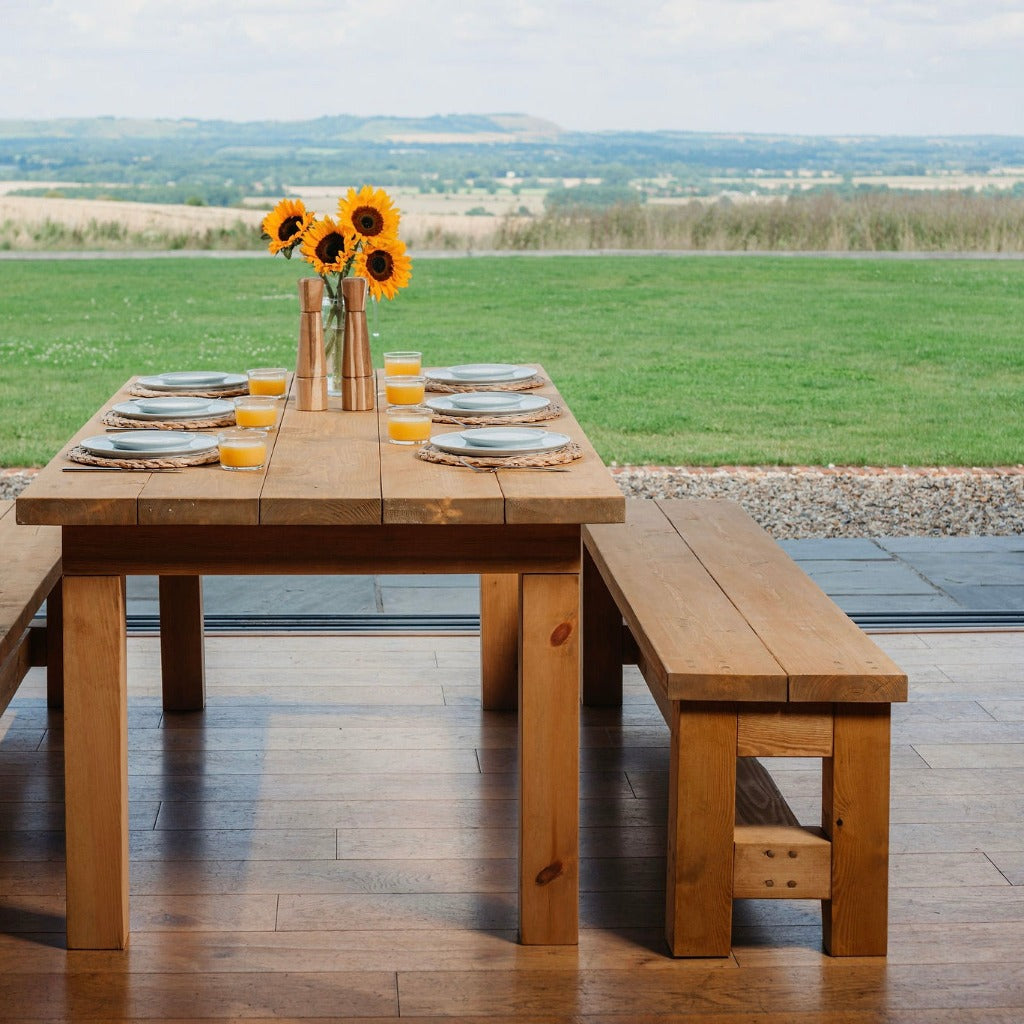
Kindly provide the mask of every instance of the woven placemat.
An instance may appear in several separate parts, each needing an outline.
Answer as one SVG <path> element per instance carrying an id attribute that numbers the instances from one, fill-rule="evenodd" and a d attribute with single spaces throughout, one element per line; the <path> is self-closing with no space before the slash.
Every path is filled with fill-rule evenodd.
<path id="1" fill-rule="evenodd" d="M 128 393 L 136 397 L 152 397 L 157 398 L 176 397 L 223 398 L 236 397 L 249 394 L 248 384 L 246 383 L 235 387 L 212 390 L 185 390 L 163 391 L 146 388 L 136 382 L 128 386 Z"/>
<path id="2" fill-rule="evenodd" d="M 203 465 L 219 461 L 219 453 L 216 447 L 206 452 L 180 456 L 156 458 L 109 458 L 92 454 L 79 445 L 67 452 L 67 457 L 72 461 L 83 464 L 115 468 L 136 470 L 178 468 Z"/>
<path id="3" fill-rule="evenodd" d="M 559 417 L 565 410 L 561 407 L 553 404 L 539 410 L 517 414 L 498 414 L 483 416 L 459 417 L 451 414 L 434 411 L 432 418 L 434 422 L 467 426 L 482 426 L 505 425 L 541 422 Z"/>
<path id="4" fill-rule="evenodd" d="M 510 457 L 461 456 L 443 452 L 430 443 L 419 448 L 417 455 L 421 460 L 451 466 L 470 466 L 485 469 L 543 468 L 568 464 L 582 458 L 583 451 L 574 441 L 566 446 L 553 452 Z"/>
<path id="5" fill-rule="evenodd" d="M 235 417 L 233 412 L 228 412 L 218 417 L 180 420 L 141 420 L 120 415 L 112 411 L 108 411 L 103 417 L 101 422 L 105 425 L 111 427 L 142 429 L 175 430 L 199 430 L 224 427 L 235 425 Z"/>
<path id="6" fill-rule="evenodd" d="M 515 392 L 535 389 L 543 386 L 548 382 L 538 374 L 524 380 L 518 381 L 494 383 L 482 383 L 461 385 L 447 384 L 427 378 L 426 385 L 426 391 L 442 393 L 463 393 L 481 391 L 487 392 L 496 391 L 502 391 Z"/>

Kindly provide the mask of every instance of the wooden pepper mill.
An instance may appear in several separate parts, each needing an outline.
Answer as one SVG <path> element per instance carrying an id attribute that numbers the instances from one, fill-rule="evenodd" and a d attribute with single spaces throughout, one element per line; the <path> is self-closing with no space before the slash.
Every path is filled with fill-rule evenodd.
<path id="1" fill-rule="evenodd" d="M 342 364 L 341 392 L 343 410 L 364 411 L 372 410 L 375 406 L 376 384 L 371 360 L 366 312 L 367 284 L 365 278 L 349 277 L 341 281 L 345 305 L 345 316 Z"/>
<path id="2" fill-rule="evenodd" d="M 299 337 L 295 381 L 295 404 L 297 409 L 303 411 L 325 411 L 328 405 L 326 366 L 321 308 L 324 288 L 324 281 L 317 276 L 299 279 L 300 316 Z"/>

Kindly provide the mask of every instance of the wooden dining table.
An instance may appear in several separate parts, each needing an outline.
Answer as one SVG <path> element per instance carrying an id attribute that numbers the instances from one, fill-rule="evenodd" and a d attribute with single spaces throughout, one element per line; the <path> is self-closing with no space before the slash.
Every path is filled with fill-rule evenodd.
<path id="1" fill-rule="evenodd" d="M 611 476 L 552 383 L 530 393 L 551 397 L 564 411 L 542 426 L 568 434 L 582 449 L 582 458 L 557 472 L 505 469 L 492 474 L 422 461 L 414 448 L 388 443 L 383 410 L 344 413 L 334 397 L 327 411 L 299 412 L 289 394 L 263 470 L 227 473 L 214 464 L 172 472 L 64 472 L 76 441 L 105 431 L 100 418 L 111 405 L 129 399 L 128 382 L 80 430 L 16 500 L 19 522 L 62 526 L 67 942 L 69 948 L 124 949 L 129 933 L 126 575 L 159 576 L 164 709 L 200 712 L 205 700 L 201 582 L 202 575 L 474 573 L 481 579 L 481 683 L 484 708 L 518 708 L 519 840 L 518 861 L 519 939 L 524 944 L 573 944 L 578 938 L 580 619 L 581 525 L 624 520 L 624 499 Z M 435 424 L 435 433 L 459 428 Z"/>

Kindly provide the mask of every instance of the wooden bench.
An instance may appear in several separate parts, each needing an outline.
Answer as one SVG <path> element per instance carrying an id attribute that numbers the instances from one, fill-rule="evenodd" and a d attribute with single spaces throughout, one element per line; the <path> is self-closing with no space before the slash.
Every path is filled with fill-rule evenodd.
<path id="1" fill-rule="evenodd" d="M 585 704 L 621 704 L 623 663 L 637 663 L 671 731 L 667 855 L 666 936 L 674 956 L 725 956 L 730 953 L 732 900 L 748 898 L 821 899 L 825 950 L 836 956 L 885 955 L 887 948 L 890 703 L 907 699 L 907 680 L 898 667 L 820 590 L 738 504 L 721 500 L 628 501 L 626 523 L 583 528 L 583 683 Z M 774 756 L 822 758 L 822 827 L 800 827 L 758 758 Z"/>
<path id="2" fill-rule="evenodd" d="M 59 527 L 17 525 L 12 501 L 0 501 L 0 714 L 5 710 L 30 667 L 38 665 L 47 665 L 47 697 L 49 706 L 61 707 L 63 702 L 61 603 L 61 539 Z M 47 627 L 32 628 L 30 623 L 45 599 L 47 603 Z"/>

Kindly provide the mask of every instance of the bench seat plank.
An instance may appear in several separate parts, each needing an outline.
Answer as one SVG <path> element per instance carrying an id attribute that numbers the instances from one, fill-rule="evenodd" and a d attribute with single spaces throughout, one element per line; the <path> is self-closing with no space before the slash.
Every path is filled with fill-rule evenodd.
<path id="1" fill-rule="evenodd" d="M 660 688 L 662 697 L 669 700 L 785 701 L 787 693 L 787 675 L 690 550 L 654 502 L 642 499 L 627 500 L 626 524 L 587 525 L 583 531 L 588 550 L 625 619 L 637 645 L 649 685 Z"/>
<path id="2" fill-rule="evenodd" d="M 2 501 L 0 505 L 0 564 L 3 568 L 0 577 L 0 663 L 4 662 L 19 644 L 27 627 L 61 574 L 60 531 L 58 527 L 17 525 L 12 501 Z"/>
<path id="3" fill-rule="evenodd" d="M 886 702 L 907 700 L 907 676 L 842 612 L 751 517 L 738 504 L 710 499 L 665 502 L 659 506 L 701 563 L 726 593 L 789 676 L 789 702 Z"/>

